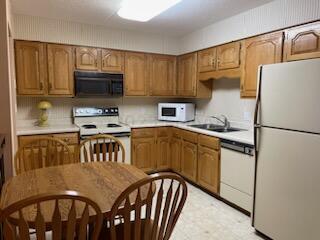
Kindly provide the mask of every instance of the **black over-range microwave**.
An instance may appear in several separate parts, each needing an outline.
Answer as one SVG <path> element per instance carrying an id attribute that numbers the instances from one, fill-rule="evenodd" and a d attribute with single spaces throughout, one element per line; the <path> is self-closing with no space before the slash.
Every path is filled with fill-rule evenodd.
<path id="1" fill-rule="evenodd" d="M 92 72 L 76 71 L 74 72 L 75 86 L 75 93 L 76 97 L 119 97 L 123 96 L 123 74 L 115 74 L 96 72 Z"/>

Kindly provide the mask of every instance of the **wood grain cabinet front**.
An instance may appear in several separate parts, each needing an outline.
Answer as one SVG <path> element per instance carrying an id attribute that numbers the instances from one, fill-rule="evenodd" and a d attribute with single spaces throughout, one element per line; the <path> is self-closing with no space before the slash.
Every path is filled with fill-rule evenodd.
<path id="1" fill-rule="evenodd" d="M 176 57 L 172 56 L 152 54 L 148 59 L 150 66 L 150 96 L 172 96 L 176 94 Z"/>
<path id="2" fill-rule="evenodd" d="M 17 89 L 17 95 L 44 95 L 46 92 L 47 75 L 46 58 L 46 45 L 43 43 L 37 42 L 19 41 L 15 41 L 15 55 L 16 67 Z"/>
<path id="3" fill-rule="evenodd" d="M 196 182 L 197 178 L 197 162 L 198 157 L 197 150 L 197 144 L 183 140 L 182 142 L 181 161 L 181 175 L 194 182 Z"/>
<path id="4" fill-rule="evenodd" d="M 101 61 L 101 57 L 100 56 L 101 52 L 100 50 L 96 48 L 86 47 L 76 47 L 76 68 L 80 70 L 93 70 L 98 71 L 100 68 Z"/>
<path id="5" fill-rule="evenodd" d="M 300 26 L 288 29 L 285 32 L 284 56 L 284 61 L 290 61 L 307 59 L 314 58 L 320 58 L 320 21 Z"/>
<path id="6" fill-rule="evenodd" d="M 146 54 L 142 53 L 138 53 L 126 52 L 125 57 L 125 95 L 128 96 L 144 96 L 148 95 L 147 79 L 148 73 L 147 57 Z"/>
<path id="7" fill-rule="evenodd" d="M 256 95 L 257 83 L 259 66 L 263 64 L 268 64 L 277 63 L 281 62 L 282 58 L 283 32 L 279 32 L 277 33 L 268 34 L 244 40 L 242 52 L 242 63 L 241 80 L 240 89 L 241 93 L 241 97 L 255 97 Z"/>
<path id="8" fill-rule="evenodd" d="M 177 95 L 181 96 L 190 97 L 196 97 L 197 93 L 197 53 L 193 53 L 184 55 L 178 57 L 178 72 L 177 91 Z"/>
<path id="9" fill-rule="evenodd" d="M 217 70 L 223 70 L 237 68 L 240 66 L 240 54 L 241 42 L 234 42 L 228 44 L 222 45 L 217 47 Z"/>
<path id="10" fill-rule="evenodd" d="M 217 62 L 216 56 L 216 52 L 217 52 L 216 48 L 211 48 L 209 49 L 203 50 L 198 52 L 198 72 L 200 73 L 214 71 L 216 70 L 216 60 Z"/>
<path id="11" fill-rule="evenodd" d="M 156 169 L 156 164 L 155 145 L 155 141 L 154 137 L 149 137 L 147 138 L 142 138 L 132 139 L 132 145 L 133 149 L 132 154 L 132 159 L 133 165 L 134 165 L 138 168 L 146 172 L 150 172 Z"/>
<path id="12" fill-rule="evenodd" d="M 124 52 L 120 51 L 106 49 L 102 49 L 101 52 L 101 71 L 119 73 L 123 73 L 124 71 Z"/>
<path id="13" fill-rule="evenodd" d="M 73 76 L 74 66 L 73 47 L 64 45 L 49 44 L 47 45 L 48 65 L 48 95 L 68 95 L 72 96 L 74 93 L 74 80 Z"/>

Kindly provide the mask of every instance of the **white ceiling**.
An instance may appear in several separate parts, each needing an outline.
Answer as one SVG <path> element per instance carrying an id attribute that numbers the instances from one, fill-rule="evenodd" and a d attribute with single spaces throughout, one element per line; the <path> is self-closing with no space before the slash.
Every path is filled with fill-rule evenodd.
<path id="1" fill-rule="evenodd" d="M 130 21 L 120 18 L 116 13 L 119 9 L 121 5 L 121 0 L 11 0 L 14 13 L 19 14 L 44 17 L 98 25 L 101 25 L 116 29 L 122 29 L 162 34 L 174 36 L 180 36 L 196 30 L 207 25 L 272 1 L 273 0 L 184 0 L 170 9 L 145 23 Z"/>

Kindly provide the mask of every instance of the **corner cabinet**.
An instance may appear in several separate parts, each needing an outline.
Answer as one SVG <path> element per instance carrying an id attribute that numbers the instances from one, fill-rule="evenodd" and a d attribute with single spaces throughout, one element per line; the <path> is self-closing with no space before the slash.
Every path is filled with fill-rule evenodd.
<path id="1" fill-rule="evenodd" d="M 73 80 L 74 62 L 73 47 L 71 46 L 55 44 L 48 44 L 36 42 L 20 41 L 15 41 L 16 61 L 17 91 L 17 95 L 46 96 L 74 96 L 74 78 Z"/>
<path id="2" fill-rule="evenodd" d="M 282 55 L 283 35 L 282 31 L 277 33 L 274 33 L 251 38 L 244 40 L 242 52 L 242 63 L 241 80 L 240 89 L 241 97 L 255 97 L 256 95 L 257 83 L 259 66 L 263 64 L 267 64 L 278 63 L 282 61 Z"/>
<path id="3" fill-rule="evenodd" d="M 48 95 L 68 95 L 73 96 L 74 86 L 73 76 L 74 66 L 73 47 L 71 46 L 49 44 L 47 45 L 48 63 Z"/>
<path id="4" fill-rule="evenodd" d="M 156 149 L 157 147 L 157 160 L 156 158 L 157 164 L 157 170 L 165 170 L 170 168 L 170 128 L 163 127 L 155 129 L 157 130 Z"/>
<path id="5" fill-rule="evenodd" d="M 288 29 L 285 32 L 284 56 L 284 61 L 290 61 L 307 59 L 314 58 L 320 58 L 320 21 L 300 26 Z"/>
<path id="6" fill-rule="evenodd" d="M 125 95 L 128 96 L 147 96 L 148 94 L 147 82 L 148 74 L 147 58 L 146 54 L 142 53 L 140 53 L 126 52 L 125 57 Z"/>
<path id="7" fill-rule="evenodd" d="M 181 96 L 190 97 L 196 97 L 197 93 L 197 53 L 193 53 L 184 55 L 178 57 L 178 72 L 177 91 L 177 95 Z"/>
<path id="8" fill-rule="evenodd" d="M 176 69 L 176 56 L 159 55 L 153 54 L 149 56 L 148 60 L 150 63 L 150 96 L 172 96 L 176 94 L 176 76 L 177 78 Z"/>
<path id="9" fill-rule="evenodd" d="M 181 131 L 182 140 L 181 155 L 181 175 L 182 175 L 188 179 L 195 182 L 197 181 L 197 164 L 198 154 L 197 139 L 198 135 L 195 133 L 187 131 Z"/>
<path id="10" fill-rule="evenodd" d="M 46 45 L 43 43 L 37 42 L 19 41 L 15 41 L 15 55 L 16 67 L 17 89 L 17 95 L 44 95 L 46 92 L 45 86 L 47 82 L 46 54 L 45 47 Z"/>

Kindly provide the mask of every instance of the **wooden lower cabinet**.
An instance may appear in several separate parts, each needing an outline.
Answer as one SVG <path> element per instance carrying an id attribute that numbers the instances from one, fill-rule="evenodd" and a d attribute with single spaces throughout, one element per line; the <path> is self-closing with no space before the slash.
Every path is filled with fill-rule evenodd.
<path id="1" fill-rule="evenodd" d="M 171 145 L 170 143 L 171 150 L 170 155 L 171 165 L 171 169 L 175 172 L 180 173 L 181 171 L 181 148 L 182 142 L 180 137 L 176 137 L 174 135 L 171 139 Z"/>
<path id="2" fill-rule="evenodd" d="M 210 148 L 199 146 L 198 149 L 198 178 L 197 183 L 210 191 L 215 193 L 219 193 L 220 177 L 220 163 L 219 152 Z"/>
<path id="3" fill-rule="evenodd" d="M 133 165 L 134 165 L 138 168 L 146 172 L 152 171 L 154 170 L 156 166 L 156 162 L 155 147 L 155 141 L 154 137 L 145 137 L 147 138 L 142 138 L 132 139 L 132 149 L 133 147 L 132 155 L 132 159 Z"/>
<path id="4" fill-rule="evenodd" d="M 197 145 L 196 143 L 192 143 L 185 140 L 184 139 L 182 143 L 181 158 L 181 175 L 192 181 L 196 182 L 197 178 Z"/>
<path id="5" fill-rule="evenodd" d="M 79 158 L 76 156 L 77 148 L 79 144 L 79 138 L 78 133 L 74 132 L 75 133 L 65 133 L 41 135 L 32 135 L 20 136 L 18 137 L 18 141 L 19 147 L 30 142 L 39 138 L 40 137 L 53 137 L 58 138 L 63 141 L 68 145 L 70 152 L 71 156 L 70 157 L 69 162 L 65 162 L 65 164 L 77 162 Z M 27 151 L 25 155 L 25 156 L 29 156 L 28 152 Z M 67 160 L 67 157 L 63 158 Z M 28 151 L 28 149 L 24 150 Z"/>
<path id="6" fill-rule="evenodd" d="M 132 130 L 132 161 L 135 166 L 146 172 L 152 172 L 160 170 L 171 170 L 181 175 L 187 179 L 197 184 L 211 192 L 219 195 L 220 177 L 220 142 L 218 138 L 213 137 L 171 127 L 160 127 L 158 128 L 141 128 Z"/>

